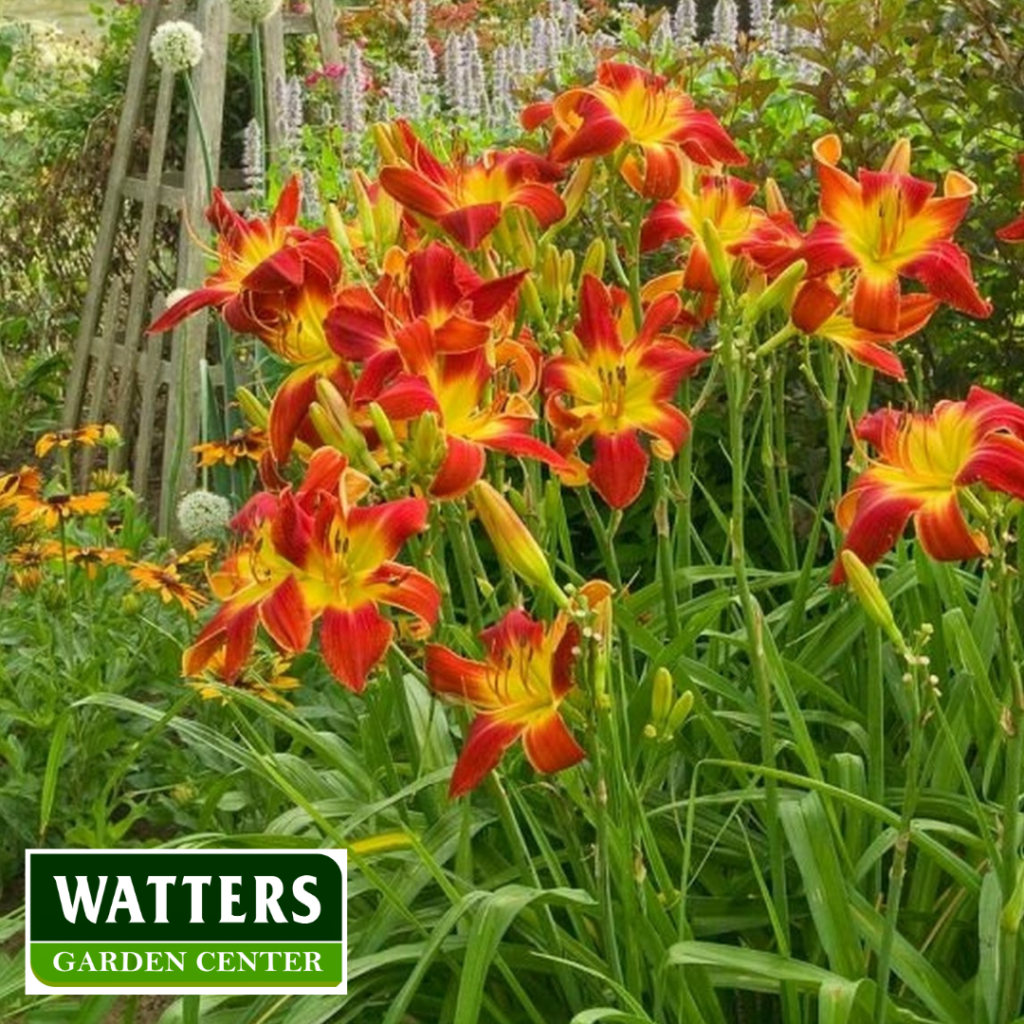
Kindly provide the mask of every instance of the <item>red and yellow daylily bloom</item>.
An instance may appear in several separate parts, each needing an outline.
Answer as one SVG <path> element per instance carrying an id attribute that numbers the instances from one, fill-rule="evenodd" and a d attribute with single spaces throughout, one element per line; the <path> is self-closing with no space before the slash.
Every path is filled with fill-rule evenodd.
<path id="1" fill-rule="evenodd" d="M 1006 242 L 1015 243 L 1024 242 L 1024 212 L 1020 217 L 1001 228 L 996 230 L 995 234 L 1000 239 Z M 1024 181 L 1024 154 L 1019 154 L 1018 161 L 1021 172 L 1022 181 Z"/>
<path id="2" fill-rule="evenodd" d="M 940 401 L 931 413 L 906 413 L 884 408 L 861 419 L 856 434 L 879 453 L 836 506 L 836 521 L 845 534 L 842 549 L 853 551 L 866 566 L 875 563 L 897 542 L 912 517 L 920 545 L 934 559 L 948 562 L 987 554 L 988 546 L 984 533 L 969 527 L 960 506 L 960 491 L 979 483 L 989 490 L 1024 499 L 1024 409 L 980 387 L 972 387 L 965 401 Z M 845 576 L 841 560 L 836 563 L 831 582 L 842 582 Z"/>
<path id="3" fill-rule="evenodd" d="M 329 326 L 328 320 L 335 301 L 333 283 L 317 274 L 308 277 L 304 287 L 293 294 L 289 302 L 280 304 L 276 309 L 263 309 L 254 304 L 261 325 L 258 335 L 270 349 L 296 368 L 278 385 L 270 408 L 267 426 L 270 450 L 278 463 L 286 462 L 296 439 L 302 431 L 309 409 L 316 396 L 316 382 L 325 377 L 344 394 L 350 394 L 353 382 L 349 361 L 342 352 Z M 313 442 L 317 439 L 312 434 L 302 439 Z"/>
<path id="4" fill-rule="evenodd" d="M 940 301 L 927 293 L 908 294 L 900 296 L 898 323 L 895 331 L 887 333 L 871 331 L 857 326 L 853 319 L 850 299 L 844 300 L 833 288 L 828 275 L 804 281 L 796 293 L 790 315 L 793 325 L 805 334 L 822 338 L 840 347 L 856 362 L 871 367 L 888 376 L 904 381 L 906 375 L 902 363 L 890 347 L 924 328 Z"/>
<path id="5" fill-rule="evenodd" d="M 200 288 L 191 292 L 169 307 L 149 328 L 149 333 L 158 333 L 171 329 L 188 316 L 205 307 L 219 308 L 228 325 L 242 333 L 259 333 L 260 321 L 253 314 L 252 303 L 258 300 L 264 308 L 270 301 L 281 301 L 304 286 L 311 272 L 333 282 L 340 277 L 340 258 L 336 247 L 325 230 L 310 232 L 296 226 L 300 203 L 299 179 L 296 175 L 283 188 L 274 211 L 268 218 L 256 217 L 246 219 L 232 208 L 220 190 L 215 188 L 207 218 L 218 233 L 217 253 L 219 268 Z"/>
<path id="6" fill-rule="evenodd" d="M 596 81 L 591 86 L 569 89 L 549 103 L 534 104 L 523 111 L 523 125 L 529 130 L 553 117 L 554 127 L 549 152 L 552 159 L 564 163 L 583 158 L 622 153 L 621 172 L 633 189 L 648 198 L 668 199 L 678 191 L 683 175 L 685 158 L 706 166 L 717 164 L 737 166 L 748 162 L 711 112 L 697 109 L 690 97 L 663 77 L 626 63 L 603 62 L 597 69 Z"/>
<path id="7" fill-rule="evenodd" d="M 354 362 L 367 362 L 380 353 L 401 348 L 395 337 L 407 326 L 422 320 L 432 333 L 432 351 L 439 353 L 464 352 L 483 347 L 504 335 L 513 326 L 515 298 L 526 271 L 486 281 L 448 246 L 434 241 L 425 248 L 409 254 L 395 252 L 389 263 L 389 271 L 372 290 L 361 285 L 341 289 L 326 324 L 335 348 Z"/>
<path id="8" fill-rule="evenodd" d="M 933 297 L 975 317 L 987 317 L 992 309 L 981 296 L 972 278 L 968 256 L 950 239 L 966 213 L 977 186 L 958 171 L 947 172 L 942 196 L 934 197 L 934 185 L 909 175 L 910 147 L 905 140 L 894 146 L 880 171 L 860 169 L 856 181 L 837 167 L 843 151 L 838 136 L 828 135 L 815 142 L 814 150 L 821 190 L 821 216 L 794 257 L 807 260 L 809 278 L 839 268 L 858 268 L 851 313 L 856 327 L 883 333 L 896 333 L 900 323 L 900 277 L 918 281 Z"/>
<path id="9" fill-rule="evenodd" d="M 573 666 L 581 630 L 569 616 L 561 614 L 549 628 L 518 608 L 507 613 L 499 623 L 480 634 L 486 650 L 486 661 L 469 660 L 440 645 L 427 645 L 425 671 L 433 692 L 471 706 L 476 712 L 450 782 L 449 795 L 454 799 L 474 789 L 499 762 L 507 749 L 520 738 L 529 763 L 539 772 L 553 773 L 570 767 L 585 758 L 585 751 L 572 736 L 559 713 L 559 706 L 573 687 Z"/>
<path id="10" fill-rule="evenodd" d="M 378 610 L 382 604 L 412 613 L 421 631 L 429 630 L 436 619 L 441 595 L 433 582 L 419 571 L 393 560 L 407 539 L 425 529 L 429 507 L 423 499 L 407 498 L 368 507 L 351 504 L 350 496 L 364 488 L 350 486 L 346 459 L 332 449 L 320 448 L 312 455 L 307 481 L 294 493 L 290 486 L 261 507 L 246 540 L 211 577 L 211 586 L 222 605 L 183 657 L 184 675 L 199 675 L 219 650 L 224 649 L 223 673 L 226 678 L 236 678 L 252 652 L 258 623 L 285 654 L 296 654 L 310 646 L 314 623 L 319 621 L 320 650 L 331 673 L 354 693 L 363 691 L 368 674 L 384 656 L 395 628 Z"/>
<path id="11" fill-rule="evenodd" d="M 439 226 L 441 230 L 468 249 L 475 249 L 497 227 L 508 207 L 521 207 L 533 214 L 542 229 L 565 217 L 565 204 L 551 185 L 563 177 L 562 169 L 554 162 L 524 150 L 489 151 L 472 163 L 457 157 L 450 165 L 443 164 L 415 134 L 406 122 L 399 120 L 392 125 L 379 127 L 377 136 L 385 162 L 379 174 L 379 181 L 384 190 L 411 212 Z"/>
<path id="12" fill-rule="evenodd" d="M 548 363 L 543 373 L 547 415 L 557 434 L 556 448 L 566 455 L 592 437 L 594 454 L 588 473 L 590 482 L 612 508 L 625 508 L 641 494 L 650 458 L 638 438 L 640 431 L 654 438 L 650 448 L 657 457 L 670 460 L 689 437 L 690 421 L 672 404 L 680 381 L 695 370 L 707 356 L 662 331 L 675 321 L 682 307 L 677 295 L 663 295 L 648 306 L 638 331 L 633 328 L 626 312 L 618 310 L 612 294 L 596 277 L 585 274 L 580 293 L 580 315 L 575 334 L 577 344 Z"/>
<path id="13" fill-rule="evenodd" d="M 410 422 L 429 412 L 437 416 L 443 451 L 429 486 L 431 496 L 445 500 L 462 497 L 483 474 L 487 450 L 541 460 L 562 474 L 573 475 L 574 467 L 560 454 L 531 434 L 538 417 L 524 392 L 497 387 L 487 394 L 500 378 L 529 376 L 525 384 L 530 387 L 535 368 L 518 343 L 506 341 L 496 349 L 497 368 L 492 366 L 483 350 L 437 356 L 431 353 L 428 332 L 422 327 L 419 332 L 405 331 L 400 338 L 403 369 L 372 397 L 392 422 Z"/>

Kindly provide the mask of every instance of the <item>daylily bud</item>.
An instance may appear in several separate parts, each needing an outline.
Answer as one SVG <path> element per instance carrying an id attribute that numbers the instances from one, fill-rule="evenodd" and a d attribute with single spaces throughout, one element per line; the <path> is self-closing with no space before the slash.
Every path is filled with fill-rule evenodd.
<path id="1" fill-rule="evenodd" d="M 514 258 L 518 265 L 525 268 L 534 268 L 537 264 L 537 247 L 532 228 L 523 210 L 516 208 L 511 208 L 506 215 L 510 224 L 511 252 L 507 254 Z"/>
<path id="2" fill-rule="evenodd" d="M 871 620 L 883 630 L 898 647 L 904 648 L 905 641 L 896 623 L 891 607 L 885 597 L 874 575 L 852 550 L 843 550 L 840 556 L 849 586 Z"/>
<path id="3" fill-rule="evenodd" d="M 327 379 L 321 378 L 316 381 L 317 401 L 310 406 L 311 420 L 323 439 L 345 453 L 352 464 L 379 478 L 380 468 L 370 451 L 364 436 L 351 420 L 347 404 L 338 389 Z"/>
<path id="4" fill-rule="evenodd" d="M 419 475 L 432 475 L 439 460 L 439 445 L 443 442 L 436 414 L 428 410 L 420 415 L 413 426 L 411 434 L 410 458 L 414 471 Z"/>
<path id="5" fill-rule="evenodd" d="M 571 222 L 579 213 L 584 201 L 592 178 L 594 163 L 594 158 L 588 158 L 580 161 L 569 182 L 562 194 L 562 198 L 566 208 L 566 214 L 559 224 L 563 226 Z"/>
<path id="6" fill-rule="evenodd" d="M 531 586 L 547 593 L 563 608 L 569 606 L 569 599 L 557 585 L 547 559 L 539 544 L 506 499 L 488 482 L 481 480 L 474 485 L 473 492 L 474 508 L 490 539 L 500 560 Z"/>
<path id="7" fill-rule="evenodd" d="M 392 425 L 384 411 L 377 402 L 370 402 L 369 407 L 369 414 L 374 427 L 392 463 L 400 462 L 401 454 Z"/>
<path id="8" fill-rule="evenodd" d="M 807 262 L 801 258 L 789 266 L 761 293 L 748 309 L 746 318 L 748 323 L 755 323 L 767 312 L 780 305 L 787 307 L 792 306 L 793 296 L 796 288 L 806 275 Z"/>
<path id="9" fill-rule="evenodd" d="M 391 125 L 379 122 L 372 126 L 371 133 L 382 158 L 381 165 L 395 164 L 401 162 L 391 140 Z"/>
<path id="10" fill-rule="evenodd" d="M 309 407 L 308 413 L 310 422 L 324 444 L 342 451 L 346 449 L 345 437 L 336 420 L 317 402 L 312 402 Z"/>
<path id="11" fill-rule="evenodd" d="M 881 169 L 882 173 L 905 175 L 909 173 L 911 158 L 911 145 L 909 139 L 901 137 L 892 147 L 886 157 Z"/>
<path id="12" fill-rule="evenodd" d="M 547 306 L 553 309 L 558 306 L 562 292 L 561 271 L 561 263 L 557 248 L 549 243 L 545 245 L 541 261 L 541 267 L 538 284 L 538 290 L 542 299 Z"/>
<path id="13" fill-rule="evenodd" d="M 777 215 L 788 211 L 788 207 L 776 181 L 769 177 L 765 183 L 766 209 L 769 215 Z"/>
<path id="14" fill-rule="evenodd" d="M 701 234 L 715 281 L 722 290 L 726 291 L 730 286 L 730 272 L 728 259 L 723 247 L 717 228 L 711 219 L 705 218 L 701 226 Z"/>
<path id="15" fill-rule="evenodd" d="M 669 714 L 665 731 L 666 738 L 670 738 L 683 724 L 693 708 L 695 698 L 692 691 L 687 690 L 677 699 Z"/>
<path id="16" fill-rule="evenodd" d="M 239 387 L 236 391 L 236 399 L 247 421 L 256 428 L 265 429 L 269 420 L 269 414 L 268 410 L 251 391 L 244 387 Z"/>
<path id="17" fill-rule="evenodd" d="M 603 239 L 595 238 L 587 248 L 581 269 L 581 279 L 589 274 L 603 281 L 606 256 L 606 248 Z"/>
<path id="18" fill-rule="evenodd" d="M 344 223 L 336 204 L 330 203 L 326 206 L 325 218 L 329 234 L 339 251 L 347 269 L 351 270 L 357 267 L 357 263 L 353 250 L 347 227 Z"/>
<path id="19" fill-rule="evenodd" d="M 652 689 L 651 706 L 651 722 L 659 730 L 666 724 L 672 707 L 674 692 L 674 687 L 671 674 L 667 668 L 661 665 L 655 672 Z"/>
<path id="20" fill-rule="evenodd" d="M 363 236 L 364 243 L 369 249 L 373 250 L 379 240 L 374 214 L 374 209 L 369 197 L 358 176 L 354 176 L 354 189 L 360 226 Z"/>

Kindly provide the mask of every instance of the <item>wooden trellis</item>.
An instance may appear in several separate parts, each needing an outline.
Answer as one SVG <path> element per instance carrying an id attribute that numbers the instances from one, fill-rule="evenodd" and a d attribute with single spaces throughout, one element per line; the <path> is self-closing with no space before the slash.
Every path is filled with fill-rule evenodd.
<path id="1" fill-rule="evenodd" d="M 175 275 L 176 288 L 193 289 L 200 286 L 208 271 L 205 254 L 192 233 L 204 230 L 208 198 L 200 129 L 190 112 L 183 168 L 165 167 L 176 75 L 166 68 L 160 71 L 152 123 L 147 133 L 148 154 L 144 176 L 132 172 L 150 67 L 150 40 L 159 23 L 182 18 L 182 0 L 145 0 L 131 63 L 66 394 L 64 427 L 99 421 L 115 423 L 126 442 L 119 455 L 121 469 L 129 457 L 134 491 L 158 498 L 160 530 L 168 530 L 175 499 L 195 485 L 196 471 L 190 448 L 198 440 L 201 366 L 207 354 L 208 317 L 201 312 L 164 336 L 147 336 L 144 329 L 163 308 L 163 297 L 153 294 L 151 278 L 160 211 L 181 214 Z M 225 0 L 201 0 L 190 18 L 204 37 L 204 57 L 190 74 L 216 182 L 222 180 L 221 157 L 229 36 L 251 32 L 250 26 L 232 19 Z M 265 76 L 267 150 L 272 156 L 281 145 L 276 81 L 284 78 L 286 34 L 316 35 L 323 64 L 341 63 L 333 0 L 313 0 L 310 14 L 275 13 L 260 26 Z M 112 272 L 115 242 L 137 218 L 133 268 L 123 277 Z M 248 194 L 227 192 L 230 202 L 243 206 Z M 210 377 L 216 382 L 222 369 L 214 366 Z"/>

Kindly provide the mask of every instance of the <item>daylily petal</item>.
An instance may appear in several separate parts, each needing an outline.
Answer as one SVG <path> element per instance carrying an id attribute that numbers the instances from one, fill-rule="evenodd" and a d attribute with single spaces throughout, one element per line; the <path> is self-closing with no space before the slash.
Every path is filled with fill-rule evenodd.
<path id="1" fill-rule="evenodd" d="M 461 657 L 442 645 L 436 644 L 426 644 L 424 668 L 432 690 L 437 693 L 462 700 L 479 709 L 486 710 L 501 707 L 497 693 L 489 681 L 488 668 L 484 663 Z"/>
<path id="2" fill-rule="evenodd" d="M 571 735 L 557 711 L 552 713 L 534 724 L 529 725 L 522 733 L 524 751 L 532 766 L 538 771 L 550 774 L 569 768 L 584 759 L 586 752 Z"/>
<path id="3" fill-rule="evenodd" d="M 383 659 L 394 632 L 393 626 L 379 614 L 371 602 L 352 610 L 329 607 L 324 610 L 320 626 L 320 642 L 323 658 L 333 675 L 346 687 L 356 693 L 363 693 L 369 672 Z"/>
<path id="4" fill-rule="evenodd" d="M 620 509 L 628 507 L 641 493 L 646 477 L 650 457 L 640 444 L 634 430 L 628 430 L 608 435 L 594 435 L 594 455 L 588 475 L 591 482 L 600 495 L 610 507 Z"/>
<path id="5" fill-rule="evenodd" d="M 294 653 L 307 649 L 312 636 L 312 615 L 303 595 L 302 589 L 294 576 L 289 575 L 260 603 L 259 610 L 260 621 L 277 644 L 286 652 Z"/>
<path id="6" fill-rule="evenodd" d="M 986 554 L 989 548 L 983 532 L 970 530 L 965 520 L 955 493 L 942 501 L 930 502 L 920 509 L 915 516 L 915 532 L 924 550 L 933 558 L 940 561 L 955 561 L 968 559 Z"/>
<path id="7" fill-rule="evenodd" d="M 504 753 L 523 733 L 523 725 L 504 721 L 495 716 L 480 714 L 471 723 L 464 746 L 459 756 L 450 782 L 449 797 L 455 799 L 476 788 L 499 763 Z"/>

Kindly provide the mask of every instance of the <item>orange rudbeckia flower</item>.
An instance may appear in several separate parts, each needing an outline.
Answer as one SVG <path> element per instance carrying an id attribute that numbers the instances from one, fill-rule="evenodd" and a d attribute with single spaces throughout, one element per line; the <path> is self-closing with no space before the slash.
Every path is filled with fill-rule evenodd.
<path id="1" fill-rule="evenodd" d="M 469 660 L 440 645 L 427 645 L 425 669 L 432 691 L 470 706 L 477 712 L 451 778 L 449 794 L 454 799 L 477 787 L 515 741 L 521 739 L 528 760 L 537 771 L 551 773 L 570 767 L 585 758 L 585 752 L 570 733 L 559 712 L 559 706 L 573 687 L 573 666 L 582 634 L 572 618 L 562 613 L 548 629 L 522 610 L 514 609 L 496 625 L 480 634 L 486 650 L 486 661 Z"/>
<path id="2" fill-rule="evenodd" d="M 953 561 L 987 554 L 988 546 L 984 534 L 969 527 L 960 506 L 959 491 L 979 483 L 988 489 L 1024 499 L 1024 409 L 980 387 L 972 387 L 965 402 L 940 401 L 931 413 L 904 413 L 885 408 L 861 419 L 856 435 L 879 453 L 839 502 L 836 511 L 837 524 L 846 533 L 841 550 L 851 550 L 868 566 L 878 561 L 900 538 L 908 521 L 913 518 L 916 535 L 924 550 L 935 560 Z M 831 582 L 840 583 L 846 578 L 841 561 L 837 561 Z"/>
<path id="3" fill-rule="evenodd" d="M 77 444 L 87 447 L 94 447 L 104 435 L 104 426 L 97 424 L 92 424 L 79 428 L 71 428 L 45 433 L 38 438 L 35 445 L 35 453 L 38 458 L 43 458 L 54 448 L 67 448 Z"/>
<path id="4" fill-rule="evenodd" d="M 747 161 L 713 113 L 697 109 L 690 97 L 663 77 L 626 63 L 604 62 L 598 66 L 596 81 L 590 86 L 570 89 L 549 103 L 534 104 L 523 111 L 523 125 L 529 130 L 551 117 L 555 125 L 549 152 L 553 160 L 565 162 L 615 153 L 628 146 L 620 170 L 632 188 L 647 198 L 668 199 L 678 191 L 683 175 L 683 165 L 686 157 L 701 165 L 744 165 Z"/>
<path id="5" fill-rule="evenodd" d="M 253 315 L 252 303 L 259 299 L 264 306 L 271 300 L 282 300 L 304 286 L 309 272 L 334 282 L 340 275 L 340 258 L 336 247 L 325 230 L 311 232 L 297 227 L 300 199 L 299 178 L 293 176 L 281 191 L 276 208 L 268 218 L 256 217 L 247 219 L 232 208 L 219 189 L 215 189 L 207 218 L 218 234 L 217 253 L 219 268 L 200 288 L 191 292 L 169 307 L 148 329 L 149 333 L 160 333 L 174 327 L 188 316 L 205 307 L 219 308 L 229 326 L 242 333 L 259 334 L 260 320 Z"/>
<path id="6" fill-rule="evenodd" d="M 821 216 L 793 257 L 807 260 L 809 278 L 838 268 L 856 268 L 858 272 L 853 292 L 852 317 L 856 327 L 890 334 L 900 329 L 900 277 L 918 281 L 933 297 L 975 317 L 988 317 L 992 306 L 981 297 L 972 278 L 968 256 L 950 239 L 966 213 L 977 186 L 955 170 L 946 174 L 943 195 L 936 197 L 934 185 L 909 175 L 910 145 L 904 140 L 894 146 L 880 171 L 860 169 L 855 180 L 837 167 L 843 151 L 838 136 L 828 134 L 813 145 L 821 189 Z"/>
<path id="7" fill-rule="evenodd" d="M 433 222 L 467 249 L 476 249 L 497 226 L 508 207 L 521 207 L 531 212 L 541 227 L 545 228 L 562 219 L 566 212 L 565 203 L 551 185 L 563 177 L 562 169 L 550 160 L 524 150 L 489 151 L 473 163 L 457 159 L 449 165 L 443 164 L 415 134 L 407 123 L 400 120 L 389 128 L 382 126 L 377 132 L 386 163 L 379 173 L 379 181 L 385 191 L 410 211 Z"/>
<path id="8" fill-rule="evenodd" d="M 34 523 L 40 523 L 48 530 L 55 530 L 61 522 L 65 523 L 73 518 L 97 515 L 107 509 L 110 496 L 108 492 L 96 491 L 81 495 L 73 495 L 65 493 L 58 493 L 47 496 L 40 494 L 25 493 L 12 499 L 16 514 L 12 522 L 16 527 Z"/>
<path id="9" fill-rule="evenodd" d="M 42 476 L 38 468 L 30 466 L 24 466 L 18 471 L 0 475 L 0 510 L 14 506 L 18 499 L 38 496 L 43 484 Z"/>
<path id="10" fill-rule="evenodd" d="M 241 460 L 248 459 L 258 463 L 270 445 L 265 431 L 258 428 L 236 429 L 230 437 L 224 440 L 217 440 L 194 445 L 192 451 L 199 455 L 199 467 L 208 467 L 223 463 L 228 466 L 233 466 Z"/>
<path id="11" fill-rule="evenodd" d="M 259 623 L 286 655 L 301 652 L 311 644 L 314 622 L 319 621 L 320 650 L 329 669 L 342 684 L 357 693 L 363 690 L 368 674 L 384 656 L 395 628 L 378 610 L 384 604 L 412 613 L 424 631 L 435 623 L 441 596 L 435 584 L 419 571 L 393 560 L 408 538 L 426 529 L 428 502 L 413 497 L 369 507 L 354 505 L 352 497 L 365 492 L 364 478 L 349 480 L 346 459 L 333 449 L 321 448 L 312 455 L 306 482 L 294 492 L 290 486 L 276 496 L 264 496 L 257 515 L 249 517 L 252 533 L 211 578 L 211 585 L 222 605 L 183 657 L 183 674 L 196 677 L 223 648 L 222 672 L 226 679 L 237 677 L 252 651 Z"/>
<path id="12" fill-rule="evenodd" d="M 580 297 L 580 315 L 575 333 L 578 344 L 567 354 L 551 359 L 543 372 L 547 417 L 556 430 L 558 450 L 567 454 L 592 437 L 595 451 L 588 473 L 590 481 L 610 507 L 623 508 L 631 504 L 642 491 L 650 458 L 638 438 L 640 431 L 654 438 L 651 448 L 657 457 L 670 460 L 689 437 L 690 421 L 673 403 L 678 384 L 707 357 L 707 353 L 692 349 L 674 337 L 660 333 L 679 316 L 681 305 L 676 295 L 663 295 L 648 306 L 643 322 L 630 340 L 624 341 L 621 323 L 628 323 L 626 316 L 620 317 L 611 291 L 589 273 L 583 280 Z"/>

